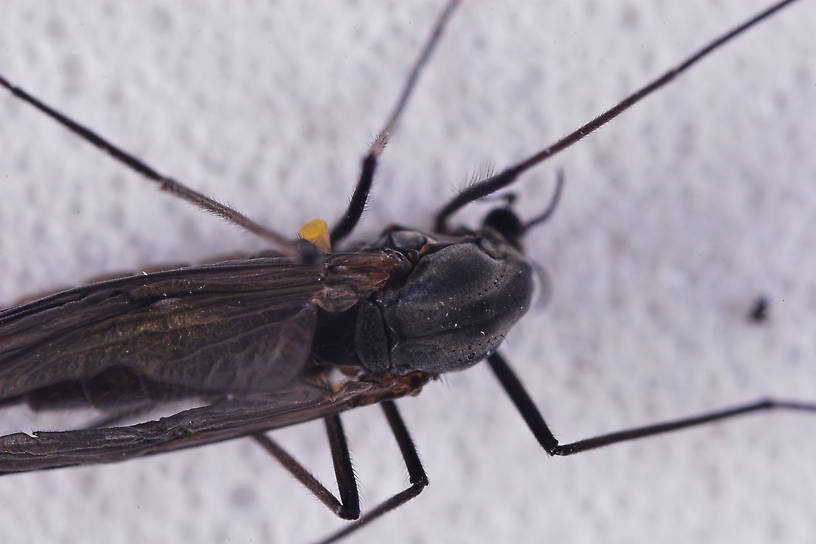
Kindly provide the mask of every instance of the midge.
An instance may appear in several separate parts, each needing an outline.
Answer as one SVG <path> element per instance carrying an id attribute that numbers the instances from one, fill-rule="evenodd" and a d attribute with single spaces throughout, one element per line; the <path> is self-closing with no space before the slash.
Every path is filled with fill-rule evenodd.
<path id="1" fill-rule="evenodd" d="M 559 444 L 504 359 L 495 351 L 507 331 L 529 307 L 534 278 L 521 243 L 528 229 L 546 220 L 555 208 L 562 185 L 560 179 L 550 204 L 536 217 L 519 218 L 508 204 L 491 211 L 477 230 L 450 226 L 448 217 L 461 207 L 511 184 L 524 172 L 582 138 L 734 36 L 791 2 L 780 2 L 714 42 L 604 114 L 553 145 L 467 189 L 440 210 L 431 233 L 395 227 L 387 229 L 376 241 L 350 251 L 339 250 L 359 219 L 374 176 L 377 161 L 456 2 L 447 5 L 382 132 L 364 158 L 359 181 L 347 211 L 328 233 L 318 224 L 309 224 L 301 230 L 302 240 L 293 241 L 174 181 L 0 77 L 1 85 L 166 190 L 239 225 L 269 241 L 277 255 L 173 270 L 91 284 L 0 312 L 0 404 L 24 403 L 41 410 L 90 405 L 108 414 L 105 420 L 75 431 L 7 435 L 0 439 L 0 471 L 6 473 L 117 460 L 251 435 L 337 515 L 358 520 L 326 541 L 337 539 L 419 494 L 428 481 L 393 398 L 415 393 L 441 373 L 466 368 L 485 358 L 541 445 L 551 455 L 564 455 L 773 407 L 814 410 L 814 404 L 765 400 L 695 417 L 618 432 L 568 444 Z M 380 402 L 404 459 L 412 484 L 360 517 L 357 489 L 338 413 L 350 407 Z M 340 493 L 339 501 L 263 432 L 318 417 L 325 420 Z M 140 425 L 115 426 L 122 421 L 167 403 L 188 399 L 205 405 Z"/>

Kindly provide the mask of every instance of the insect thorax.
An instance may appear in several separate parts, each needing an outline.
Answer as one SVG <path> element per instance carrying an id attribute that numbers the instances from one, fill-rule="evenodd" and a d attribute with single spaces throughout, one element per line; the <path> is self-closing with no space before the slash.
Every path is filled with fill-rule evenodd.
<path id="1" fill-rule="evenodd" d="M 313 352 L 320 361 L 335 364 L 356 364 L 372 372 L 389 372 L 402 375 L 415 371 L 438 373 L 466 368 L 485 358 L 497 348 L 510 328 L 528 309 L 534 288 L 533 271 L 523 255 L 501 237 L 489 229 L 459 238 L 437 239 L 417 231 L 391 227 L 368 250 L 388 249 L 401 252 L 413 265 L 407 275 L 390 280 L 386 286 L 346 311 L 334 313 L 320 311 Z"/>

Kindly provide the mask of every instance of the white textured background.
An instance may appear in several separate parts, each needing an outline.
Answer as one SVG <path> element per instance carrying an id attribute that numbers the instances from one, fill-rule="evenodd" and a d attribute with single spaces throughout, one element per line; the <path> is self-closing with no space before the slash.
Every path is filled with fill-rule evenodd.
<path id="1" fill-rule="evenodd" d="M 529 240 L 529 254 L 551 274 L 554 290 L 550 306 L 531 310 L 503 348 L 557 435 L 564 441 L 771 395 L 816 400 L 816 186 L 816 42 L 812 34 L 816 3 L 803 1 L 704 62 L 680 81 L 529 175 L 517 187 L 525 214 L 533 214 L 548 199 L 556 166 L 565 168 L 569 184 L 557 217 Z M 361 155 L 385 118 L 441 4 L 436 2 L 329 2 L 225 3 L 5 2 L 0 17 L 0 72 L 158 168 L 282 231 L 294 233 L 305 219 L 338 217 L 356 178 Z M 805 542 L 816 535 L 816 417 L 774 413 L 562 459 L 549 459 L 536 444 L 485 366 L 477 366 L 400 403 L 432 482 L 421 497 L 358 535 L 361 542 Z M 427 227 L 434 208 L 487 164 L 498 168 L 548 144 L 767 3 L 762 0 L 583 2 L 466 2 L 460 7 L 383 160 L 360 235 L 370 235 L 390 220 Z M 175 201 L 5 93 L 0 98 L 0 307 L 23 295 L 74 284 L 96 275 L 262 247 L 251 236 Z M 0 478 L 0 529 L 4 543 L 305 542 L 342 525 L 254 444 L 240 441 L 126 463 Z M 404 470 L 379 410 L 370 407 L 345 416 L 365 508 L 406 485 Z M 281 431 L 276 435 L 323 478 L 333 479 L 321 423 Z M 749 325 L 744 316 L 760 292 L 771 297 L 770 323 Z M 31 430 L 19 410 L 0 413 L 0 431 Z"/>

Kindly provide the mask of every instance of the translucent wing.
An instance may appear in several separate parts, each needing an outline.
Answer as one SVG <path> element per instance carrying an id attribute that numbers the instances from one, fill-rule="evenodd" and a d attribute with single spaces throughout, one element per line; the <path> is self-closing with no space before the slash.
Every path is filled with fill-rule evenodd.
<path id="1" fill-rule="evenodd" d="M 386 376 L 366 377 L 360 381 L 350 381 L 336 391 L 327 383 L 309 382 L 301 378 L 272 395 L 266 394 L 249 395 L 245 398 L 227 400 L 208 406 L 184 411 L 169 417 L 132 426 L 59 432 L 18 433 L 0 437 L 0 474 L 84 464 L 112 462 L 216 442 L 256 433 L 324 416 L 358 406 L 417 392 L 429 377 L 417 375 L 405 377 Z"/>
<path id="2" fill-rule="evenodd" d="M 92 380 L 102 380 L 106 392 L 112 389 L 171 390 L 206 394 L 213 399 L 219 395 L 277 390 L 299 374 L 309 355 L 317 305 L 332 311 L 343 310 L 382 286 L 401 261 L 388 253 L 333 254 L 313 264 L 299 264 L 280 257 L 233 261 L 124 278 L 72 289 L 28 304 L 0 312 L 0 399 L 14 399 L 48 387 L 67 390 L 72 383 L 80 384 L 86 397 Z"/>

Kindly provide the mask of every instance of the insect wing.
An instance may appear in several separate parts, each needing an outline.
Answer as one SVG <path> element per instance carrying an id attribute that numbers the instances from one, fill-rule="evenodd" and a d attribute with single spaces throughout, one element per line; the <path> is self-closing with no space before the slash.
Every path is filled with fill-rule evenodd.
<path id="1" fill-rule="evenodd" d="M 382 285 L 389 276 L 388 267 L 399 262 L 380 254 L 340 254 L 313 265 L 293 263 L 280 257 L 237 261 L 125 278 L 77 288 L 0 313 L 0 399 L 14 398 L 37 389 L 65 382 L 89 380 L 113 368 L 125 368 L 139 379 L 187 392 L 214 395 L 279 389 L 299 373 L 310 352 L 317 304 L 334 310 L 346 308 Z"/>
<path id="2" fill-rule="evenodd" d="M 335 391 L 328 383 L 310 382 L 301 378 L 272 394 L 249 395 L 245 398 L 225 400 L 211 405 L 183 411 L 171 416 L 126 427 L 102 428 L 59 432 L 17 433 L 0 437 L 0 474 L 94 463 L 116 462 L 135 457 L 171 451 L 226 440 L 306 421 L 351 408 L 385 399 L 404 395 L 416 390 L 424 383 L 396 378 L 373 379 L 368 381 L 350 381 Z"/>

